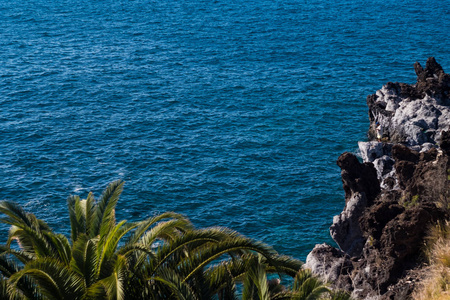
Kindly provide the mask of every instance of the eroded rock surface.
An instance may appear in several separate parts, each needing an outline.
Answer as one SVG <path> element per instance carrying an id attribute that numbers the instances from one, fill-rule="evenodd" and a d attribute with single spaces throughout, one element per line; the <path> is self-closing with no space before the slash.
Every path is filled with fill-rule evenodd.
<path id="1" fill-rule="evenodd" d="M 378 120 L 384 127 L 385 138 L 381 141 L 360 142 L 359 147 L 363 163 L 354 154 L 345 153 L 340 156 L 337 163 L 340 167 L 345 195 L 345 206 L 341 214 L 334 217 L 330 232 L 340 249 L 324 244 L 316 246 L 307 258 L 306 266 L 338 288 L 350 291 L 355 299 L 406 299 L 411 293 L 414 287 L 414 280 L 409 280 L 412 270 L 420 267 L 425 235 L 429 227 L 437 221 L 449 218 L 448 212 L 450 159 L 450 115 L 449 104 L 450 78 L 433 58 L 429 58 L 425 70 L 416 62 L 415 69 L 418 79 L 415 85 L 396 83 L 389 83 L 375 94 L 368 97 L 369 115 L 372 125 L 368 136 L 374 138 L 373 124 Z"/>
<path id="2" fill-rule="evenodd" d="M 341 174 L 345 193 L 346 204 L 343 212 L 339 215 L 334 217 L 333 222 L 330 228 L 330 234 L 342 250 L 350 255 L 355 256 L 361 253 L 365 241 L 359 223 L 359 218 L 367 207 L 372 204 L 374 200 L 381 190 L 378 181 L 376 171 L 372 163 L 360 163 L 355 155 L 347 152 L 340 156 L 337 163 L 342 170 Z"/>
<path id="3" fill-rule="evenodd" d="M 375 123 L 379 122 L 383 128 L 384 135 L 390 142 L 399 143 L 405 143 L 410 146 L 421 145 L 428 143 L 435 144 L 440 142 L 442 130 L 450 127 L 450 120 L 449 116 L 450 112 L 450 102 L 449 98 L 450 94 L 450 75 L 446 74 L 442 68 L 432 56 L 427 60 L 425 70 L 418 62 L 414 65 L 417 76 L 417 83 L 413 85 L 389 82 L 374 94 L 367 97 L 367 102 L 369 109 L 369 117 L 371 124 L 369 131 L 369 135 L 370 139 L 375 139 Z"/>

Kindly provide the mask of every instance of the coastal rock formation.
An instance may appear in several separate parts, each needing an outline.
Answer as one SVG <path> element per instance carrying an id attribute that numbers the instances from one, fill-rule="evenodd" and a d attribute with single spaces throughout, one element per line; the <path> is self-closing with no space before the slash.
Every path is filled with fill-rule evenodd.
<path id="1" fill-rule="evenodd" d="M 347 152 L 340 156 L 337 163 L 342 170 L 341 174 L 346 197 L 346 204 L 343 212 L 339 215 L 334 217 L 330 232 L 332 237 L 343 251 L 353 256 L 360 254 L 365 240 L 360 229 L 358 217 L 362 214 L 366 207 L 371 205 L 380 191 L 380 187 L 378 182 L 376 170 L 371 162 L 361 164 L 356 156 Z"/>
<path id="2" fill-rule="evenodd" d="M 317 245 L 308 256 L 305 266 L 338 288 L 348 290 L 355 299 L 405 299 L 413 291 L 415 279 L 413 270 L 420 268 L 425 235 L 431 225 L 438 221 L 449 218 L 450 126 L 450 78 L 433 58 L 429 58 L 425 70 L 416 62 L 415 67 L 418 80 L 415 86 L 399 83 L 389 83 L 374 95 L 368 96 L 369 117 L 372 124 L 368 134 L 371 141 L 358 143 L 363 163 L 354 154 L 344 153 L 338 159 L 345 195 L 345 207 L 341 214 L 334 217 L 330 232 L 340 249 L 325 244 Z M 375 134 L 374 129 L 375 122 L 380 122 L 384 128 L 384 141 L 374 141 Z"/>
<path id="3" fill-rule="evenodd" d="M 442 130 L 450 127 L 450 120 L 449 116 L 450 112 L 450 75 L 446 74 L 442 68 L 432 56 L 427 60 L 425 70 L 417 61 L 414 66 L 417 76 L 417 83 L 413 85 L 389 82 L 374 94 L 367 97 L 367 104 L 369 108 L 369 117 L 371 124 L 369 131 L 369 136 L 371 140 L 376 136 L 375 131 L 375 123 L 379 122 L 383 129 L 383 135 L 390 141 L 396 143 L 404 143 L 410 146 L 421 145 L 428 143 L 435 144 L 440 141 Z"/>

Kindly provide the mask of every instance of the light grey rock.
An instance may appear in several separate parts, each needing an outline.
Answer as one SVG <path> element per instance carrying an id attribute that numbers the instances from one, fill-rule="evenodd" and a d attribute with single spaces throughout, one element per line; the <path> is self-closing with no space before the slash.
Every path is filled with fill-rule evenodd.
<path id="1" fill-rule="evenodd" d="M 330 232 L 331 236 L 341 249 L 351 256 L 358 256 L 361 252 L 365 242 L 359 223 L 359 219 L 367 205 L 367 199 L 365 195 L 358 192 L 354 192 L 349 199 L 344 210 L 338 215 L 333 217 L 333 223 L 330 227 Z"/>
<path id="2" fill-rule="evenodd" d="M 374 166 L 377 171 L 378 178 L 380 183 L 380 187 L 383 189 L 397 189 L 399 188 L 396 174 L 394 166 L 395 162 L 389 155 L 385 155 L 379 158 L 378 158 L 373 161 Z"/>
<path id="3" fill-rule="evenodd" d="M 372 142 L 358 142 L 358 146 L 360 151 L 361 156 L 364 162 L 372 162 L 376 159 L 382 156 L 383 156 L 383 144 L 380 142 L 374 141 L 370 141 Z"/>
<path id="4" fill-rule="evenodd" d="M 377 171 L 378 179 L 379 177 L 380 181 L 387 175 L 391 175 L 395 162 L 391 157 L 387 155 L 383 155 L 383 156 L 378 158 L 373 161 L 374 166 Z"/>
<path id="5" fill-rule="evenodd" d="M 380 182 L 380 187 L 384 189 L 394 187 L 391 182 L 397 182 L 394 167 L 395 161 L 390 157 L 391 151 L 393 145 L 389 143 L 385 143 L 374 141 L 370 142 L 358 142 L 358 144 L 361 156 L 364 162 L 372 162 L 377 172 L 377 175 Z M 385 182 L 385 178 L 392 178 L 389 183 Z"/>
<path id="6" fill-rule="evenodd" d="M 304 268 L 311 269 L 312 273 L 320 278 L 326 282 L 336 282 L 341 275 L 351 273 L 352 265 L 347 255 L 343 252 L 331 246 L 324 243 L 325 244 L 317 244 L 314 248 L 308 255 L 304 264 Z"/>
<path id="7" fill-rule="evenodd" d="M 396 90 L 390 88 L 386 85 L 384 85 L 380 90 L 376 91 L 376 95 L 378 98 L 378 102 L 383 104 L 386 106 L 384 110 L 393 112 L 399 107 L 399 103 L 403 100 L 398 95 Z"/>
<path id="8" fill-rule="evenodd" d="M 435 99 L 434 99 L 427 96 L 423 99 L 411 101 L 403 101 L 399 103 L 399 105 L 391 119 L 387 130 L 394 136 L 397 135 L 399 139 L 404 141 L 409 145 L 420 145 L 427 142 L 436 143 L 435 139 L 436 139 L 440 132 L 436 131 L 439 127 L 448 128 L 450 125 L 450 118 L 448 118 L 450 114 L 449 108 L 445 106 L 439 105 Z M 446 114 L 447 118 L 443 118 L 441 116 Z"/>
<path id="9" fill-rule="evenodd" d="M 425 143 L 421 145 L 421 150 L 420 148 L 419 152 L 425 152 L 430 150 L 431 149 L 436 147 L 437 146 L 431 143 Z"/>
<path id="10" fill-rule="evenodd" d="M 367 142 L 358 142 L 358 145 L 361 156 L 364 162 L 373 162 L 378 158 L 388 155 L 388 157 L 391 153 L 391 150 L 393 145 L 394 144 L 375 141 L 371 141 Z"/>
<path id="11" fill-rule="evenodd" d="M 371 131 L 375 132 L 375 122 L 379 122 L 383 126 L 384 135 L 391 141 L 404 143 L 410 146 L 421 145 L 425 143 L 436 144 L 440 139 L 441 131 L 450 128 L 450 110 L 449 106 L 440 104 L 440 100 L 427 95 L 420 99 L 415 99 L 403 98 L 398 95 L 394 95 L 397 91 L 393 88 L 389 89 L 388 86 L 383 86 L 383 88 L 374 95 L 378 96 L 374 102 L 374 105 L 385 107 L 384 112 L 379 109 L 376 111 L 371 111 L 373 117 L 373 121 L 371 125 Z"/>

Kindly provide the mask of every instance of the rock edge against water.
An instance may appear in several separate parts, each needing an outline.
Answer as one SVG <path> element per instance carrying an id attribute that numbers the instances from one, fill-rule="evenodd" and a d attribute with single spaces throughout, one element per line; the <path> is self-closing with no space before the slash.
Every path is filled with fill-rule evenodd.
<path id="1" fill-rule="evenodd" d="M 369 112 L 370 126 L 368 134 L 370 142 L 359 142 L 362 164 L 353 153 L 344 153 L 338 158 L 345 194 L 345 207 L 341 214 L 334 217 L 329 233 L 341 249 L 324 244 L 318 245 L 308 255 L 305 266 L 337 288 L 349 291 L 355 299 L 406 299 L 411 293 L 420 273 L 415 271 L 421 267 L 424 239 L 430 226 L 440 220 L 448 219 L 448 213 L 444 206 L 448 206 L 450 165 L 450 78 L 432 56 L 427 60 L 425 70 L 418 62 L 413 65 L 418 78 L 415 85 L 400 83 L 388 83 L 374 94 L 367 97 Z M 383 127 L 383 136 L 380 142 L 376 140 L 376 121 Z"/>

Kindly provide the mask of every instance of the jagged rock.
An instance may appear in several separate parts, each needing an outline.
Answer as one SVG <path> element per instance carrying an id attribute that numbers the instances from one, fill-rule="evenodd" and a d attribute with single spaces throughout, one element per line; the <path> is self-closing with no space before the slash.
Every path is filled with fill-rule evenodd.
<path id="1" fill-rule="evenodd" d="M 347 290 L 351 290 L 351 283 L 348 277 L 352 270 L 353 267 L 348 256 L 343 252 L 333 247 L 326 244 L 315 245 L 313 250 L 308 255 L 304 267 L 312 270 L 313 273 L 319 275 L 327 282 L 337 282 L 340 278 L 340 288 Z M 347 278 L 344 279 L 345 275 Z"/>
<path id="2" fill-rule="evenodd" d="M 347 152 L 338 157 L 337 165 L 342 169 L 341 174 L 343 183 L 343 187 L 346 195 L 346 204 L 343 211 L 340 215 L 333 217 L 333 223 L 330 228 L 330 232 L 331 236 L 336 242 L 342 250 L 352 256 L 356 256 L 360 254 L 365 241 L 360 229 L 359 218 L 368 205 L 371 205 L 380 191 L 380 187 L 378 181 L 376 171 L 372 163 L 360 163 L 355 155 Z"/>
<path id="3" fill-rule="evenodd" d="M 425 69 L 423 69 L 417 61 L 414 65 L 417 77 L 417 81 L 416 88 L 417 93 L 421 95 L 430 95 L 435 97 L 441 100 L 448 100 L 450 85 L 450 76 L 444 72 L 443 68 L 437 63 L 434 57 L 431 57 L 427 60 Z"/>
<path id="4" fill-rule="evenodd" d="M 357 256 L 361 253 L 365 240 L 359 224 L 359 218 L 367 207 L 367 199 L 365 195 L 355 191 L 348 200 L 343 212 L 333 218 L 333 223 L 330 228 L 330 234 L 342 250 L 352 256 Z"/>
<path id="5" fill-rule="evenodd" d="M 409 85 L 402 83 L 388 83 L 374 94 L 367 97 L 367 103 L 369 107 L 369 117 L 371 124 L 369 130 L 369 139 L 375 139 L 375 122 L 381 122 L 385 136 L 392 142 L 401 143 L 405 143 L 410 146 L 419 145 L 426 143 L 437 144 L 441 138 L 442 129 L 448 129 L 450 125 L 450 118 L 448 117 L 450 113 L 450 76 L 444 72 L 441 66 L 431 57 L 427 61 L 425 70 L 419 63 L 415 63 L 415 71 L 418 76 L 416 85 Z"/>
<path id="6" fill-rule="evenodd" d="M 381 183 L 380 186 L 383 190 L 384 189 L 388 188 L 393 189 L 396 184 L 396 176 L 394 168 L 393 169 L 395 162 L 390 156 L 387 155 L 382 156 L 382 157 L 375 159 L 373 163 L 375 168 L 377 171 L 378 178 Z M 393 182 L 390 181 L 393 180 Z"/>
<path id="7" fill-rule="evenodd" d="M 372 162 L 378 158 L 379 158 L 386 155 L 390 155 L 393 144 L 374 141 L 369 141 L 371 142 L 358 142 L 358 146 L 361 154 L 361 156 L 364 162 Z"/>
<path id="8" fill-rule="evenodd" d="M 384 189 L 387 188 L 393 188 L 396 184 L 396 177 L 394 167 L 394 160 L 390 157 L 393 144 L 374 141 L 370 141 L 368 142 L 358 142 L 358 145 L 363 162 L 373 162 L 380 183 L 380 187 Z"/>
<path id="9" fill-rule="evenodd" d="M 398 285 L 399 279 L 409 270 L 417 266 L 421 262 L 418 260 L 423 245 L 424 237 L 430 225 L 437 220 L 445 218 L 443 211 L 437 209 L 434 204 L 426 203 L 415 206 L 407 209 L 403 209 L 395 204 L 383 204 L 381 200 L 379 205 L 372 207 L 370 211 L 366 212 L 366 216 L 375 214 L 378 216 L 372 218 L 372 223 L 376 218 L 378 222 L 376 225 L 378 232 L 374 231 L 374 227 L 370 227 L 373 235 L 369 239 L 363 251 L 363 255 L 359 265 L 354 265 L 353 277 L 352 279 L 354 290 L 359 290 L 356 299 L 362 299 L 368 295 L 372 296 L 379 295 L 381 299 L 389 299 L 385 294 L 389 291 L 391 286 Z M 404 293 L 411 293 L 412 289 L 409 285 L 402 289 L 398 289 Z"/>
<path id="10" fill-rule="evenodd" d="M 382 142 L 360 142 L 359 147 L 364 163 L 360 163 L 354 154 L 343 153 L 338 160 L 342 178 L 346 204 L 342 213 L 334 218 L 330 230 L 331 235 L 342 250 L 326 245 L 319 245 L 308 255 L 307 264 L 314 272 L 326 280 L 333 281 L 333 286 L 350 291 L 355 299 L 399 300 L 408 298 L 414 288 L 414 280 L 408 280 L 412 270 L 420 267 L 422 246 L 428 228 L 438 220 L 448 220 L 450 185 L 450 98 L 450 77 L 434 59 L 429 58 L 425 70 L 418 62 L 414 66 L 417 76 L 416 86 L 400 83 L 388 83 L 383 88 L 367 98 L 371 127 L 369 131 L 369 138 L 373 139 L 375 135 L 374 121 L 379 121 L 384 127 L 385 137 Z M 386 137 L 391 142 L 386 144 Z"/>
<path id="11" fill-rule="evenodd" d="M 401 197 L 401 193 L 397 191 L 390 191 L 384 195 L 384 201 L 380 201 L 373 205 L 370 209 L 366 211 L 364 216 L 361 221 L 361 228 L 365 233 L 371 241 L 375 241 L 379 240 L 386 225 L 390 221 L 403 212 L 404 212 L 405 208 L 398 203 Z"/>
<path id="12" fill-rule="evenodd" d="M 398 183 L 401 188 L 405 188 L 408 185 L 409 181 L 413 176 L 416 164 L 419 160 L 419 152 L 412 150 L 405 146 L 400 144 L 394 146 L 392 150 L 392 158 L 396 161 L 395 166 L 396 174 L 398 179 Z"/>
<path id="13" fill-rule="evenodd" d="M 352 204 L 353 199 L 349 199 L 343 213 L 347 213 L 347 222 L 353 222 L 354 231 L 359 230 L 360 236 L 364 241 L 361 251 L 357 254 L 351 254 L 345 267 L 352 272 L 338 277 L 335 281 L 335 286 L 349 290 L 355 299 L 401 299 L 412 292 L 414 286 L 407 281 L 401 282 L 400 279 L 411 269 L 417 267 L 420 262 L 419 258 L 425 236 L 430 225 L 437 221 L 448 218 L 446 211 L 439 208 L 435 203 L 437 199 L 449 189 L 446 171 L 448 158 L 443 152 L 439 157 L 439 151 L 433 148 L 427 152 L 419 153 L 401 145 L 395 145 L 392 150 L 396 166 L 403 166 L 407 163 L 412 163 L 412 175 L 401 177 L 403 181 L 402 188 L 395 190 L 383 190 L 372 204 L 361 210 L 354 210 L 352 215 L 348 209 Z M 340 264 L 342 255 L 327 255 L 328 265 Z M 335 278 L 324 271 L 330 271 L 331 267 L 322 269 L 322 276 L 329 278 Z M 326 253 L 342 253 L 330 250 L 326 248 Z M 351 232 L 348 237 L 353 237 Z M 358 192 L 352 195 L 357 196 Z"/>
<path id="14" fill-rule="evenodd" d="M 350 152 L 346 152 L 338 158 L 337 164 L 341 169 L 341 175 L 347 203 L 351 196 L 355 192 L 359 192 L 367 197 L 369 206 L 377 196 L 380 191 L 376 170 L 371 162 L 364 163 L 360 163 L 356 156 Z"/>

